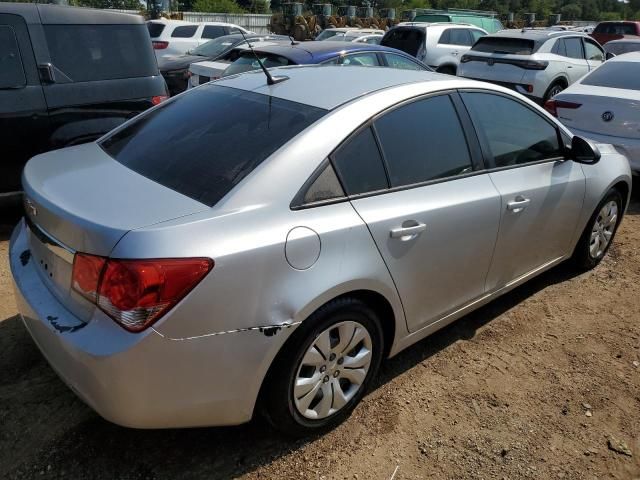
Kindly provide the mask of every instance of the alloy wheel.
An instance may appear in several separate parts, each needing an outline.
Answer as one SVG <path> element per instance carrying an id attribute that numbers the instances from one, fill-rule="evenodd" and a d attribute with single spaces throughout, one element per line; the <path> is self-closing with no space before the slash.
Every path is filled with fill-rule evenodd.
<path id="1" fill-rule="evenodd" d="M 593 225 L 590 239 L 589 250 L 590 256 L 595 259 L 601 256 L 609 244 L 614 233 L 618 218 L 618 206 L 616 202 L 612 200 L 604 205 L 598 214 Z"/>
<path id="2" fill-rule="evenodd" d="M 372 355 L 372 339 L 366 328 L 356 321 L 344 321 L 331 326 L 317 336 L 306 351 L 298 367 L 293 386 L 294 403 L 299 413 L 306 418 L 316 420 L 327 418 L 344 408 L 363 386 L 371 365 Z"/>

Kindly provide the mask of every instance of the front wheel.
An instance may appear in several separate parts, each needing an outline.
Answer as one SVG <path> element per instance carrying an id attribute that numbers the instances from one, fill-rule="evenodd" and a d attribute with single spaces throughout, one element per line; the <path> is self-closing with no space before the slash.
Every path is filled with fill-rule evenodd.
<path id="1" fill-rule="evenodd" d="M 346 418 L 364 395 L 378 371 L 382 356 L 382 332 L 377 314 L 363 302 L 352 298 L 342 298 L 329 303 L 310 316 L 293 334 L 274 363 L 266 380 L 265 415 L 272 425 L 287 434 L 301 436 L 336 426 Z"/>
<path id="2" fill-rule="evenodd" d="M 618 190 L 612 189 L 607 194 L 604 199 L 600 202 L 585 229 L 577 245 L 573 255 L 573 261 L 580 269 L 589 269 L 593 268 L 599 264 L 605 255 L 611 245 L 621 218 L 623 205 L 623 200 L 621 195 Z"/>

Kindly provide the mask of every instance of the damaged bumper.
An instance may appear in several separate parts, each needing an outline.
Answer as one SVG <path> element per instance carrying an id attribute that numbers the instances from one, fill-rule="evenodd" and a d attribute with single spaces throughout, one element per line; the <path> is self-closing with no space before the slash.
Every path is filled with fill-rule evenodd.
<path id="1" fill-rule="evenodd" d="M 270 327 L 243 329 L 188 338 L 167 338 L 153 329 L 137 334 L 126 332 L 97 308 L 88 324 L 78 320 L 52 295 L 41 279 L 30 257 L 24 222 L 20 222 L 12 236 L 10 247 L 10 262 L 18 308 L 25 326 L 50 365 L 73 391 L 105 419 L 124 426 L 139 428 L 162 428 L 243 424 L 251 419 L 261 383 L 273 359 L 294 328 Z"/>

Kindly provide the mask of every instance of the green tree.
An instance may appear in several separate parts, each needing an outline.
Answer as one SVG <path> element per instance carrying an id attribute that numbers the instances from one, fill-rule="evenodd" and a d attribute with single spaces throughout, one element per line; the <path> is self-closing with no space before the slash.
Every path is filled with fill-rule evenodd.
<path id="1" fill-rule="evenodd" d="M 223 13 L 245 13 L 244 9 L 239 6 L 234 0 L 196 0 L 193 5 L 194 10 L 200 12 Z"/>
<path id="2" fill-rule="evenodd" d="M 566 20 L 568 21 L 580 19 L 582 14 L 582 7 L 576 3 L 572 3 L 561 7 L 560 12 L 562 16 L 562 20 Z"/>

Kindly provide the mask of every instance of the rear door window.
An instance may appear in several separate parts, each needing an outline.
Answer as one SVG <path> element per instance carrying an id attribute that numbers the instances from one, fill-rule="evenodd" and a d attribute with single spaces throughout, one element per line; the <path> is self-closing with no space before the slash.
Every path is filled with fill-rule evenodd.
<path id="1" fill-rule="evenodd" d="M 176 26 L 171 35 L 172 38 L 190 38 L 194 36 L 197 30 L 198 25 L 188 25 L 184 26 Z"/>
<path id="2" fill-rule="evenodd" d="M 149 33 L 149 34 L 152 39 L 160 37 L 165 28 L 165 24 L 156 22 L 147 22 L 147 26 Z"/>
<path id="3" fill-rule="evenodd" d="M 566 57 L 567 55 L 564 40 L 562 39 L 557 39 L 552 49 L 551 53 L 561 56 L 562 56 Z"/>
<path id="4" fill-rule="evenodd" d="M 387 33 L 381 41 L 381 45 L 395 48 L 415 57 L 420 49 L 424 42 L 425 34 L 423 30 L 416 28 L 394 28 Z"/>
<path id="5" fill-rule="evenodd" d="M 496 37 L 486 36 L 479 39 L 472 48 L 473 51 L 491 53 L 515 54 L 522 55 L 530 55 L 537 50 L 536 44 L 533 40 L 518 38 L 513 38 L 497 36 Z"/>
<path id="6" fill-rule="evenodd" d="M 122 129 L 105 138 L 100 144 L 104 151 L 121 164 L 158 183 L 209 206 L 214 205 L 268 157 L 303 130 L 326 114 L 326 110 L 257 93 L 211 84 L 207 84 L 169 101 L 161 107 L 139 117 Z"/>
<path id="7" fill-rule="evenodd" d="M 471 46 L 473 44 L 472 39 L 469 33 L 468 29 L 459 29 L 450 29 L 450 39 L 449 43 L 453 45 L 467 46 Z"/>
<path id="8" fill-rule="evenodd" d="M 585 55 L 586 59 L 592 61 L 604 61 L 604 54 L 601 48 L 597 46 L 594 42 L 588 39 L 584 38 L 583 41 L 584 41 Z"/>
<path id="9" fill-rule="evenodd" d="M 210 39 L 214 39 L 227 34 L 223 26 L 205 25 L 202 34 L 202 38 Z"/>
<path id="10" fill-rule="evenodd" d="M 68 79 L 67 81 L 79 82 L 150 76 L 158 74 L 157 66 L 146 25 L 43 25 L 52 62 Z"/>
<path id="11" fill-rule="evenodd" d="M 580 38 L 564 38 L 563 41 L 565 46 L 566 52 L 566 56 L 570 58 L 580 59 L 584 59 L 584 55 L 583 50 L 582 43 Z"/>
<path id="12" fill-rule="evenodd" d="M 391 186 L 395 187 L 414 184 L 437 179 L 449 177 L 472 171 L 472 163 L 465 136 L 456 111 L 448 94 L 419 100 L 394 109 L 375 121 L 374 125 L 379 138 L 389 174 Z"/>
<path id="13" fill-rule="evenodd" d="M 7 89 L 24 87 L 26 84 L 26 79 L 19 49 L 14 29 L 10 26 L 6 25 L 0 25 L 0 89 Z"/>

